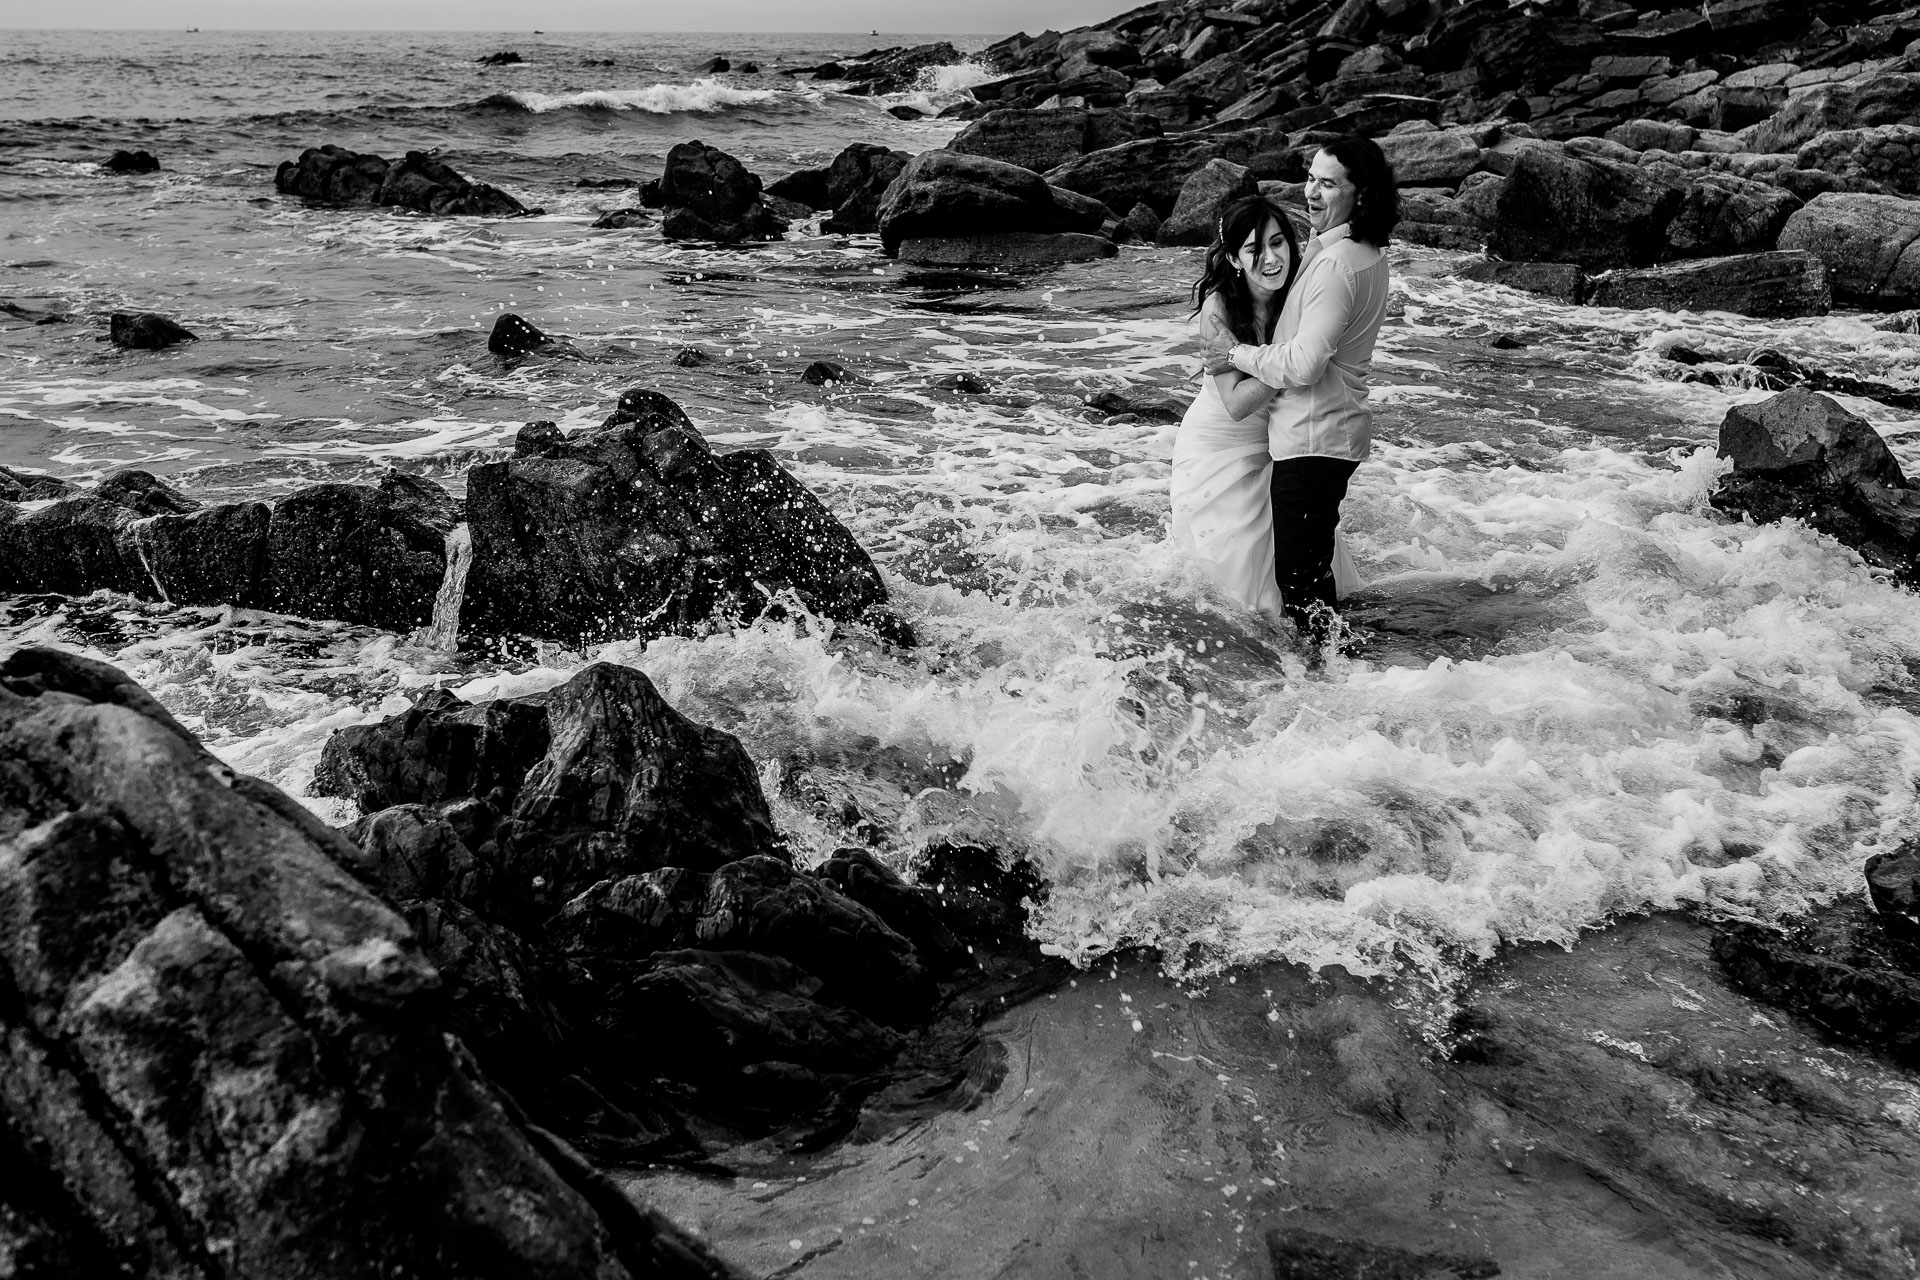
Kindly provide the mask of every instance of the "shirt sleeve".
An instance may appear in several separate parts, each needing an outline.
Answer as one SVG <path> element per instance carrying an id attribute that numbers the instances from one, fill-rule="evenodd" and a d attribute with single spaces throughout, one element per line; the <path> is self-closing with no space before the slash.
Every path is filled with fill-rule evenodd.
<path id="1" fill-rule="evenodd" d="M 1301 285 L 1302 291 L 1299 327 L 1293 340 L 1283 344 L 1235 347 L 1230 358 L 1235 367 L 1276 388 L 1303 388 L 1319 382 L 1354 314 L 1358 293 L 1355 275 L 1344 263 L 1328 261 L 1318 270 L 1311 271 Z"/>

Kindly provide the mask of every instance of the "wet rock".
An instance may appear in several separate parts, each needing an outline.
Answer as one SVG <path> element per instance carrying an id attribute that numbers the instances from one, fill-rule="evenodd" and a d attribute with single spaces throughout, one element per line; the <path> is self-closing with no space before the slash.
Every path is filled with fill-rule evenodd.
<path id="1" fill-rule="evenodd" d="M 1236 199 L 1260 194 L 1257 182 L 1247 167 L 1227 160 L 1213 159 L 1195 171 L 1182 185 L 1179 197 L 1158 231 L 1158 243 L 1165 245 L 1209 246 L 1217 236 L 1220 216 L 1226 205 Z"/>
<path id="2" fill-rule="evenodd" d="M 849 81 L 855 91 L 870 94 L 888 94 L 904 92 L 914 88 L 922 72 L 932 67 L 956 65 L 965 59 L 951 43 L 942 41 L 924 45 L 872 51 L 858 59 L 844 61 L 836 65 L 834 78 Z"/>
<path id="3" fill-rule="evenodd" d="M 11 502 L 33 501 L 68 496 L 78 491 L 78 486 L 56 477 L 0 467 L 0 500 Z"/>
<path id="4" fill-rule="evenodd" d="M 654 217 L 642 208 L 628 208 L 607 211 L 599 216 L 591 225 L 593 229 L 604 229 L 621 230 L 649 226 L 654 222 Z"/>
<path id="5" fill-rule="evenodd" d="M 1885 195 L 1837 193 L 1819 195 L 1788 219 L 1779 236 L 1779 247 L 1806 250 L 1826 263 L 1835 299 L 1844 303 L 1883 306 L 1912 305 L 1920 300 L 1920 251 L 1913 248 L 1920 239 L 1920 203 Z"/>
<path id="6" fill-rule="evenodd" d="M 1874 854 L 1868 858 L 1864 870 L 1869 894 L 1875 910 L 1886 916 L 1902 918 L 1909 923 L 1920 925 L 1920 842 L 1909 838 L 1892 850 Z"/>
<path id="7" fill-rule="evenodd" d="M 1819 259 L 1801 249 L 1681 262 L 1643 269 L 1618 268 L 1592 280 L 1587 299 L 1589 305 L 1667 310 L 1720 311 L 1765 318 L 1782 318 L 1826 314 L 1832 304 L 1826 271 Z"/>
<path id="8" fill-rule="evenodd" d="M 0 510 L 0 589 L 79 596 L 103 589 L 150 597 L 156 592 L 133 547 L 132 529 L 138 517 L 125 507 L 93 492 L 81 492 L 27 513 L 11 507 Z"/>
<path id="9" fill-rule="evenodd" d="M 550 925 L 548 934 L 578 958 L 595 954 L 648 954 L 691 947 L 750 952 L 787 959 L 822 981 L 817 990 L 830 1002 L 854 1008 L 885 1023 L 902 1024 L 925 1018 L 935 994 L 931 974 L 910 939 L 897 931 L 875 910 L 843 892 L 833 879 L 801 873 L 779 858 L 755 855 L 702 874 L 675 869 L 600 881 L 564 905 Z M 964 952 L 936 915 L 915 921 L 922 937 L 934 944 L 928 956 L 942 968 Z M 899 897 L 886 900 L 901 915 L 907 902 L 923 905 L 902 882 Z M 862 887 L 872 898 L 885 896 L 875 872 L 865 875 Z"/>
<path id="10" fill-rule="evenodd" d="M 810 363 L 801 374 L 801 380 L 815 386 L 826 386 L 836 384 L 848 379 L 848 372 L 844 367 L 834 362 L 823 360 L 817 360 Z"/>
<path id="11" fill-rule="evenodd" d="M 676 144 L 669 152 L 656 197 L 669 211 L 662 223 L 662 233 L 669 239 L 709 240 L 724 243 L 780 239 L 785 233 L 786 223 L 772 212 L 761 197 L 762 182 L 729 154 L 697 140 Z"/>
<path id="12" fill-rule="evenodd" d="M 676 366 L 685 368 L 700 367 L 710 363 L 712 359 L 710 354 L 698 348 L 692 347 L 684 347 L 675 353 L 671 362 Z"/>
<path id="13" fill-rule="evenodd" d="M 423 695 L 411 708 L 381 722 L 339 729 L 328 739 L 315 772 L 315 793 L 348 798 L 368 813 L 409 804 L 438 804 L 468 797 L 488 797 L 498 791 L 509 801 L 535 762 L 547 755 L 550 737 L 544 697 L 467 703 L 448 692 L 436 690 Z M 422 884 L 418 892 L 396 888 L 398 896 L 452 896 L 446 884 Z"/>
<path id="14" fill-rule="evenodd" d="M 1134 205 L 1120 221 L 1113 234 L 1113 238 L 1120 243 L 1136 243 L 1151 244 L 1157 241 L 1162 220 L 1149 205 L 1142 202 Z"/>
<path id="15" fill-rule="evenodd" d="M 134 557 L 144 568 L 160 598 L 178 604 L 208 605 L 231 604 L 249 608 L 268 607 L 264 589 L 272 509 L 261 501 L 210 505 L 182 514 L 162 513 L 129 527 Z"/>
<path id="16" fill-rule="evenodd" d="M 675 405 L 656 393 L 636 389 L 602 428 L 567 436 L 545 424 L 523 428 L 510 461 L 482 464 L 469 471 L 467 514 L 475 547 L 462 608 L 462 628 L 470 635 L 528 634 L 569 641 L 660 635 L 758 617 L 790 590 L 802 606 L 821 617 L 873 626 L 892 639 L 906 641 L 910 633 L 886 607 L 887 592 L 873 563 L 841 524 L 762 449 L 717 455 Z"/>
<path id="17" fill-rule="evenodd" d="M 61 312 L 30 307 L 8 300 L 0 300 L 0 312 L 14 318 L 36 326 L 43 326 L 68 322 L 68 316 Z"/>
<path id="18" fill-rule="evenodd" d="M 925 118 L 926 113 L 916 108 L 902 104 L 897 104 L 887 108 L 887 113 L 897 119 L 909 121 Z"/>
<path id="19" fill-rule="evenodd" d="M 1553 153 L 1538 147 L 1520 151 L 1502 185 L 1488 239 L 1488 250 L 1510 260 L 1575 262 L 1590 271 L 1611 267 L 1651 265 L 1661 257 L 1667 230 L 1683 199 L 1680 188 L 1656 180 L 1637 167 L 1613 161 Z"/>
<path id="20" fill-rule="evenodd" d="M 1034 268 L 1112 257 L 1118 252 L 1115 243 L 1104 236 L 1084 233 L 1053 233 L 1010 232 L 991 235 L 904 239 L 895 250 L 900 261 L 923 266 L 952 267 Z"/>
<path id="21" fill-rule="evenodd" d="M 970 373 L 961 372 L 946 375 L 933 379 L 930 385 L 940 389 L 955 391 L 964 394 L 984 394 L 991 390 L 990 384 Z"/>
<path id="22" fill-rule="evenodd" d="M 497 318 L 489 335 L 488 348 L 494 354 L 506 357 L 518 356 L 539 351 L 551 341 L 549 336 L 516 313 L 504 313 Z"/>
<path id="23" fill-rule="evenodd" d="M 855 143 L 842 150 L 829 165 L 826 176 L 826 205 L 834 210 L 834 214 L 820 225 L 824 234 L 843 234 L 871 232 L 877 229 L 881 199 L 910 159 L 908 153 L 871 144 Z"/>
<path id="24" fill-rule="evenodd" d="M 102 162 L 101 167 L 106 172 L 122 174 L 144 174 L 158 171 L 161 167 L 157 159 L 150 153 L 144 150 L 129 151 L 124 149 L 114 151 L 108 160 Z"/>
<path id="25" fill-rule="evenodd" d="M 479 57 L 476 61 L 479 65 L 492 66 L 521 65 L 526 60 L 516 51 L 501 51 Z"/>
<path id="26" fill-rule="evenodd" d="M 1733 922 L 1718 927 L 1712 945 L 1713 956 L 1733 983 L 1759 1000 L 1795 1012 L 1838 1038 L 1875 1048 L 1905 1065 L 1920 1065 L 1920 940 L 1911 930 L 1890 928 L 1885 919 L 1855 901 L 1817 911 L 1813 916 L 1783 929 Z"/>
<path id="27" fill-rule="evenodd" d="M 147 698 L 109 667 L 45 650 L 16 653 L 0 666 L 0 780 L 19 830 L 33 830 L 33 856 L 5 858 L 0 895 L 9 924 L 0 943 L 6 981 L 4 1114 L 16 1175 L 39 1187 L 30 1219 L 54 1228 L 64 1257 L 111 1270 L 205 1280 L 234 1275 L 462 1274 L 480 1277 L 719 1277 L 737 1274 L 695 1241 L 646 1208 L 620 1210 L 606 1183 L 518 1118 L 448 1031 L 440 981 L 405 922 L 334 863 L 337 837 L 286 817 L 300 806 L 270 787 L 234 776 L 170 720 L 141 714 Z M 13 1231 L 22 1182 L 10 1180 L 8 1230 Z M 230 1103 L 241 1081 L 248 1105 Z"/>
<path id="28" fill-rule="evenodd" d="M 282 162 L 275 175 L 275 188 L 283 193 L 331 203 L 393 205 L 442 216 L 512 217 L 525 215 L 530 211 L 512 196 L 485 183 L 474 183 L 423 151 L 409 151 L 397 162 L 374 154 L 353 152 L 333 144 L 304 150 L 298 160 Z"/>
<path id="29" fill-rule="evenodd" d="M 1275 1280 L 1481 1280 L 1501 1274 L 1499 1264 L 1491 1258 L 1462 1255 L 1421 1253 L 1297 1228 L 1280 1228 L 1267 1231 L 1265 1240 Z"/>
<path id="30" fill-rule="evenodd" d="M 116 313 L 110 315 L 110 339 L 114 345 L 124 348 L 139 349 L 161 349 L 178 343 L 197 340 L 197 335 L 168 318 L 154 313 Z"/>
<path id="31" fill-rule="evenodd" d="M 139 515 L 177 514 L 195 511 L 200 504 L 184 494 L 174 486 L 149 472 L 137 469 L 123 469 L 107 474 L 93 490 L 97 496 L 127 508 Z"/>
<path id="32" fill-rule="evenodd" d="M 884 250 L 895 254 L 903 240 L 1092 231 L 1099 225 L 1055 203 L 1047 180 L 1032 171 L 999 161 L 940 150 L 925 151 L 908 162 L 882 198 L 878 211 L 878 224 Z"/>
<path id="33" fill-rule="evenodd" d="M 1728 411 L 1720 431 L 1720 453 L 1735 464 L 1710 499 L 1714 507 L 1764 523 L 1791 515 L 1855 549 L 1871 563 L 1890 568 L 1897 579 L 1910 584 L 1920 579 L 1920 493 L 1908 487 L 1897 461 L 1871 425 L 1823 395 L 1797 386 L 1756 404 L 1736 406 Z"/>
<path id="34" fill-rule="evenodd" d="M 446 565 L 445 538 L 459 519 L 456 501 L 432 480 L 391 471 L 377 485 L 325 484 L 296 491 L 275 505 L 267 549 L 267 597 L 275 610 L 310 617 L 333 618 L 397 630 L 412 630 L 430 621 Z"/>
<path id="35" fill-rule="evenodd" d="M 702 73 L 709 74 L 728 73 L 732 67 L 730 60 L 723 56 L 716 55 L 699 68 Z"/>
<path id="36" fill-rule="evenodd" d="M 1160 388 L 1147 386 L 1102 391 L 1089 396 L 1084 402 L 1091 408 L 1105 414 L 1115 415 L 1122 414 L 1132 415 L 1144 421 L 1171 424 L 1180 422 L 1188 406 L 1184 397 Z"/>

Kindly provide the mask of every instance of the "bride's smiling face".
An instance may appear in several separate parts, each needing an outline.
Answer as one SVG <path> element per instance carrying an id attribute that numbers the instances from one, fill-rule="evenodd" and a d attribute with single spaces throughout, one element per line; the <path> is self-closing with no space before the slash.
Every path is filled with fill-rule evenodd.
<path id="1" fill-rule="evenodd" d="M 1270 297 L 1285 284 L 1291 261 L 1291 248 L 1277 220 L 1268 219 L 1251 233 L 1236 252 L 1236 263 L 1250 292 L 1257 300 Z"/>

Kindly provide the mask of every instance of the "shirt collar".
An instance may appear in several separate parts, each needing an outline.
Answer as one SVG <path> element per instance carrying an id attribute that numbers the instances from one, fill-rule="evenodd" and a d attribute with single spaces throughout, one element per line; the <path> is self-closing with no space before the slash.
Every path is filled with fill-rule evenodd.
<path id="1" fill-rule="evenodd" d="M 1351 238 L 1351 222 L 1344 222 L 1311 238 L 1323 249 L 1343 239 Z"/>

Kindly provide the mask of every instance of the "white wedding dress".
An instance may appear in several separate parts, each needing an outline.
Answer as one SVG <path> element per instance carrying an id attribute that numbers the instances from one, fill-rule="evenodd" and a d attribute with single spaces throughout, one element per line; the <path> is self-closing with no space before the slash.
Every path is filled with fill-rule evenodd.
<path id="1" fill-rule="evenodd" d="M 1272 461 L 1268 451 L 1267 412 L 1254 413 L 1237 422 L 1229 414 L 1212 376 L 1202 375 L 1202 386 L 1177 430 L 1171 475 L 1172 535 L 1175 546 L 1205 565 L 1223 592 L 1247 609 L 1277 622 L 1281 617 L 1281 593 L 1275 580 L 1270 485 Z M 1341 534 L 1337 530 L 1332 565 L 1337 595 L 1344 596 L 1363 584 Z"/>

